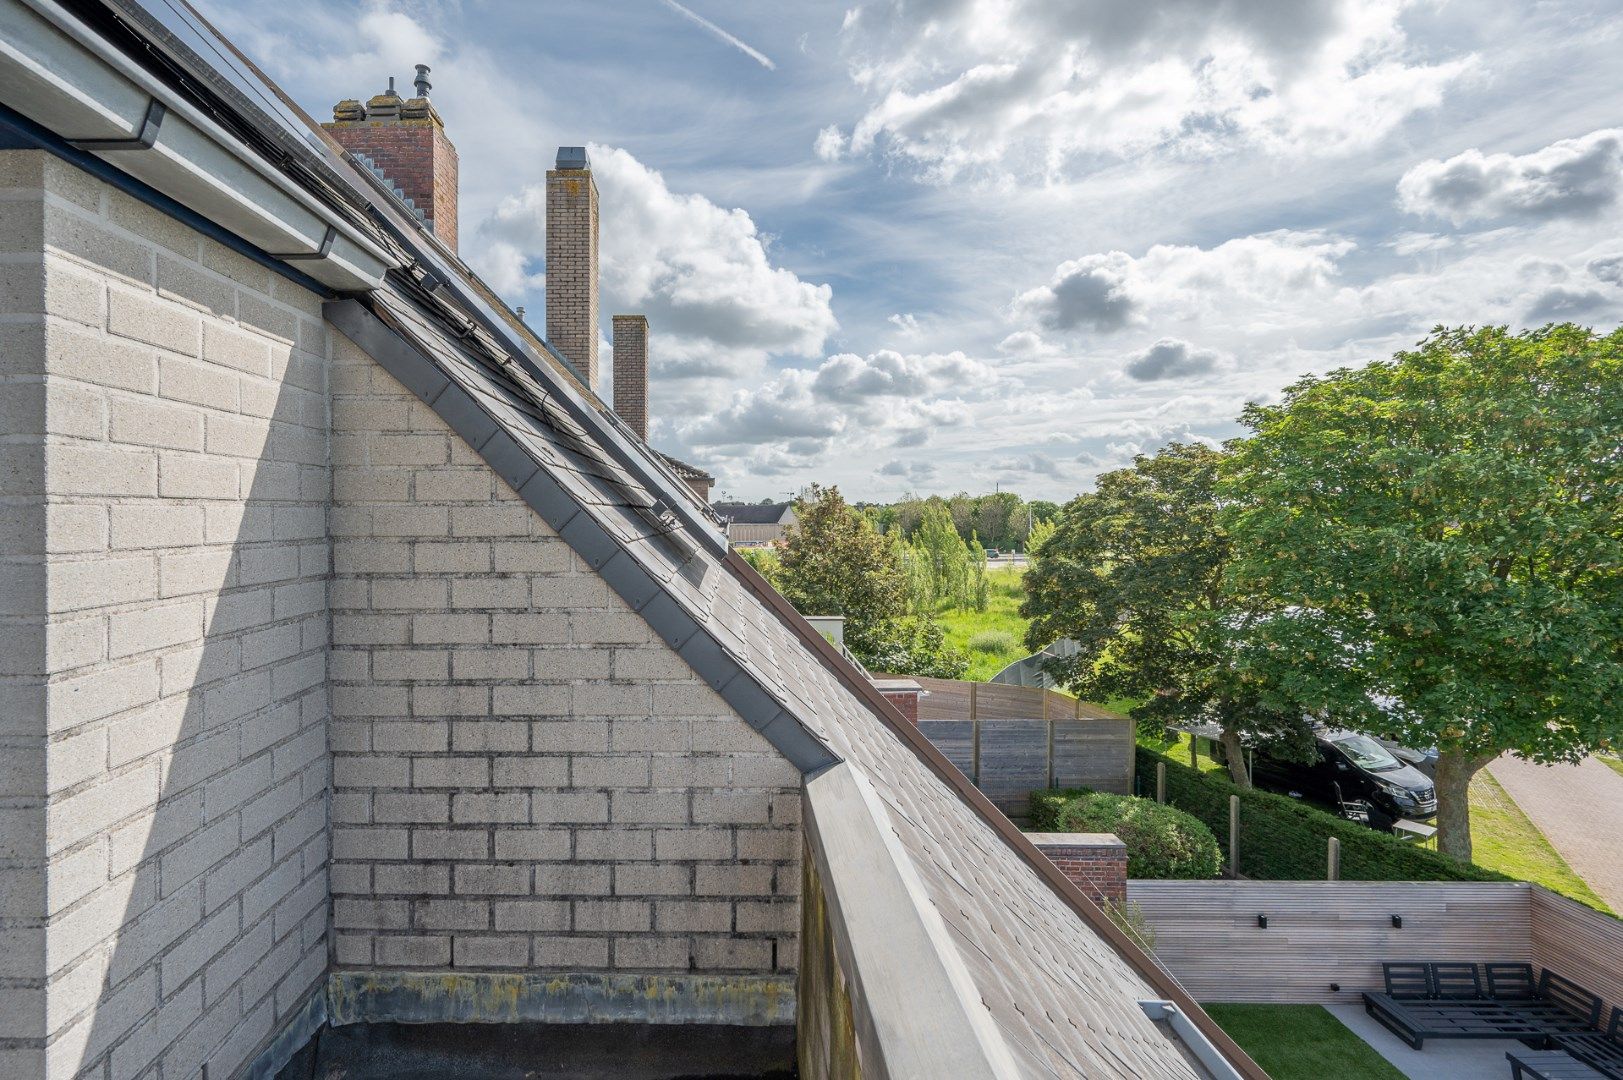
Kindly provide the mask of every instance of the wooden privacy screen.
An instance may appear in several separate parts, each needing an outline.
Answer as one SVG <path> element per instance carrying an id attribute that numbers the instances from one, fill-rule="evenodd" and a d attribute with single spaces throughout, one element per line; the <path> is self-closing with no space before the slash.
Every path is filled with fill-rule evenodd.
<path id="1" fill-rule="evenodd" d="M 919 729 L 1005 813 L 1014 819 L 1027 815 L 1029 791 L 1049 787 L 1084 787 L 1121 794 L 1132 793 L 1134 762 L 1132 721 L 1056 692 L 1034 687 L 925 678 L 916 678 L 926 692 L 919 702 Z"/>
<path id="2" fill-rule="evenodd" d="M 1155 955 L 1199 1001 L 1359 1004 L 1361 991 L 1380 989 L 1382 961 L 1523 961 L 1549 967 L 1603 997 L 1609 1007 L 1623 1003 L 1623 922 L 1543 889 L 1523 882 L 1326 882 L 1130 880 L 1127 891 L 1155 932 Z M 1258 914 L 1268 915 L 1267 929 L 1257 927 Z M 1394 914 L 1402 918 L 1402 928 L 1391 925 Z"/>

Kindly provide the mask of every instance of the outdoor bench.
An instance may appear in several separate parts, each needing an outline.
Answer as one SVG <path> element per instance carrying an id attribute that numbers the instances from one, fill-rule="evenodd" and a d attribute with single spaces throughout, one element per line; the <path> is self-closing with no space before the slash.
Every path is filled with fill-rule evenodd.
<path id="1" fill-rule="evenodd" d="M 1612 1010 L 1606 1030 L 1553 1035 L 1551 1040 L 1556 1047 L 1613 1080 L 1623 1080 L 1623 1006 Z"/>
<path id="2" fill-rule="evenodd" d="M 1510 1064 L 1513 1080 L 1608 1080 L 1616 1075 L 1599 1071 L 1561 1050 L 1525 1050 L 1507 1052 L 1506 1057 Z"/>
<path id="3" fill-rule="evenodd" d="M 1601 1004 L 1598 997 L 1547 968 L 1535 984 L 1531 964 L 1482 964 L 1480 975 L 1474 963 L 1383 963 L 1386 993 L 1364 993 L 1366 1012 L 1415 1049 L 1422 1049 L 1426 1038 L 1467 1039 L 1517 1039 L 1539 1047 L 1556 1035 L 1590 1033 L 1599 1023 Z"/>

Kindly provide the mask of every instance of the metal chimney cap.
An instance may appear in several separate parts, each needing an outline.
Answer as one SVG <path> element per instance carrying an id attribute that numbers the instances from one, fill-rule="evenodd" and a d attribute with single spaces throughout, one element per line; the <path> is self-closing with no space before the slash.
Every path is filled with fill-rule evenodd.
<path id="1" fill-rule="evenodd" d="M 432 86 L 428 78 L 430 67 L 426 64 L 416 64 L 415 68 L 416 74 L 414 82 L 415 89 L 419 98 L 429 98 Z"/>
<path id="2" fill-rule="evenodd" d="M 591 167 L 586 148 L 582 146 L 560 146 L 557 151 L 556 166 L 557 170 L 587 170 Z"/>

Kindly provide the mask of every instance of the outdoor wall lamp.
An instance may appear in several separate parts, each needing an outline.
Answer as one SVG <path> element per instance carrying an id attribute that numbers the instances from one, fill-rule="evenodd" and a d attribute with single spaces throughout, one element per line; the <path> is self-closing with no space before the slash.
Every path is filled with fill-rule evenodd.
<path id="1" fill-rule="evenodd" d="M 1403 925 L 1403 917 L 1397 913 L 1390 916 L 1392 928 L 1396 928 L 1401 929 Z"/>
<path id="2" fill-rule="evenodd" d="M 1262 929 L 1268 929 L 1268 916 L 1265 914 L 1257 914 L 1257 926 Z"/>

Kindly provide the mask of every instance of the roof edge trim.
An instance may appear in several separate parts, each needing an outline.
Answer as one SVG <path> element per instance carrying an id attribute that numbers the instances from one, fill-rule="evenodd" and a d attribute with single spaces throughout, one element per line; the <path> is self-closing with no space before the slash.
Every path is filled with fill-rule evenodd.
<path id="1" fill-rule="evenodd" d="M 901 850 L 870 781 L 846 762 L 808 779 L 804 785 L 807 841 L 822 886 L 837 960 L 850 988 L 859 1048 L 863 1075 L 894 1078 L 951 1076 L 958 1080 L 987 1080 L 1020 1076 L 1013 1056 L 996 1027 L 940 917 L 929 900 L 907 853 Z"/>
<path id="2" fill-rule="evenodd" d="M 649 589 L 668 595 L 665 584 L 651 575 L 617 565 L 629 557 L 596 522 L 586 508 L 551 478 L 544 463 L 536 462 L 536 471 L 516 494 L 588 562 L 663 642 L 673 631 L 685 636 L 677 652 L 736 712 L 805 775 L 837 763 L 840 758 L 787 713 L 772 692 L 729 654 L 707 629 L 688 618 L 673 625 L 673 614 L 657 605 Z M 496 438 L 503 425 L 443 374 L 434 361 L 356 298 L 327 300 L 323 308 L 324 318 L 429 407 L 501 477 L 510 474 L 515 440 Z"/>

